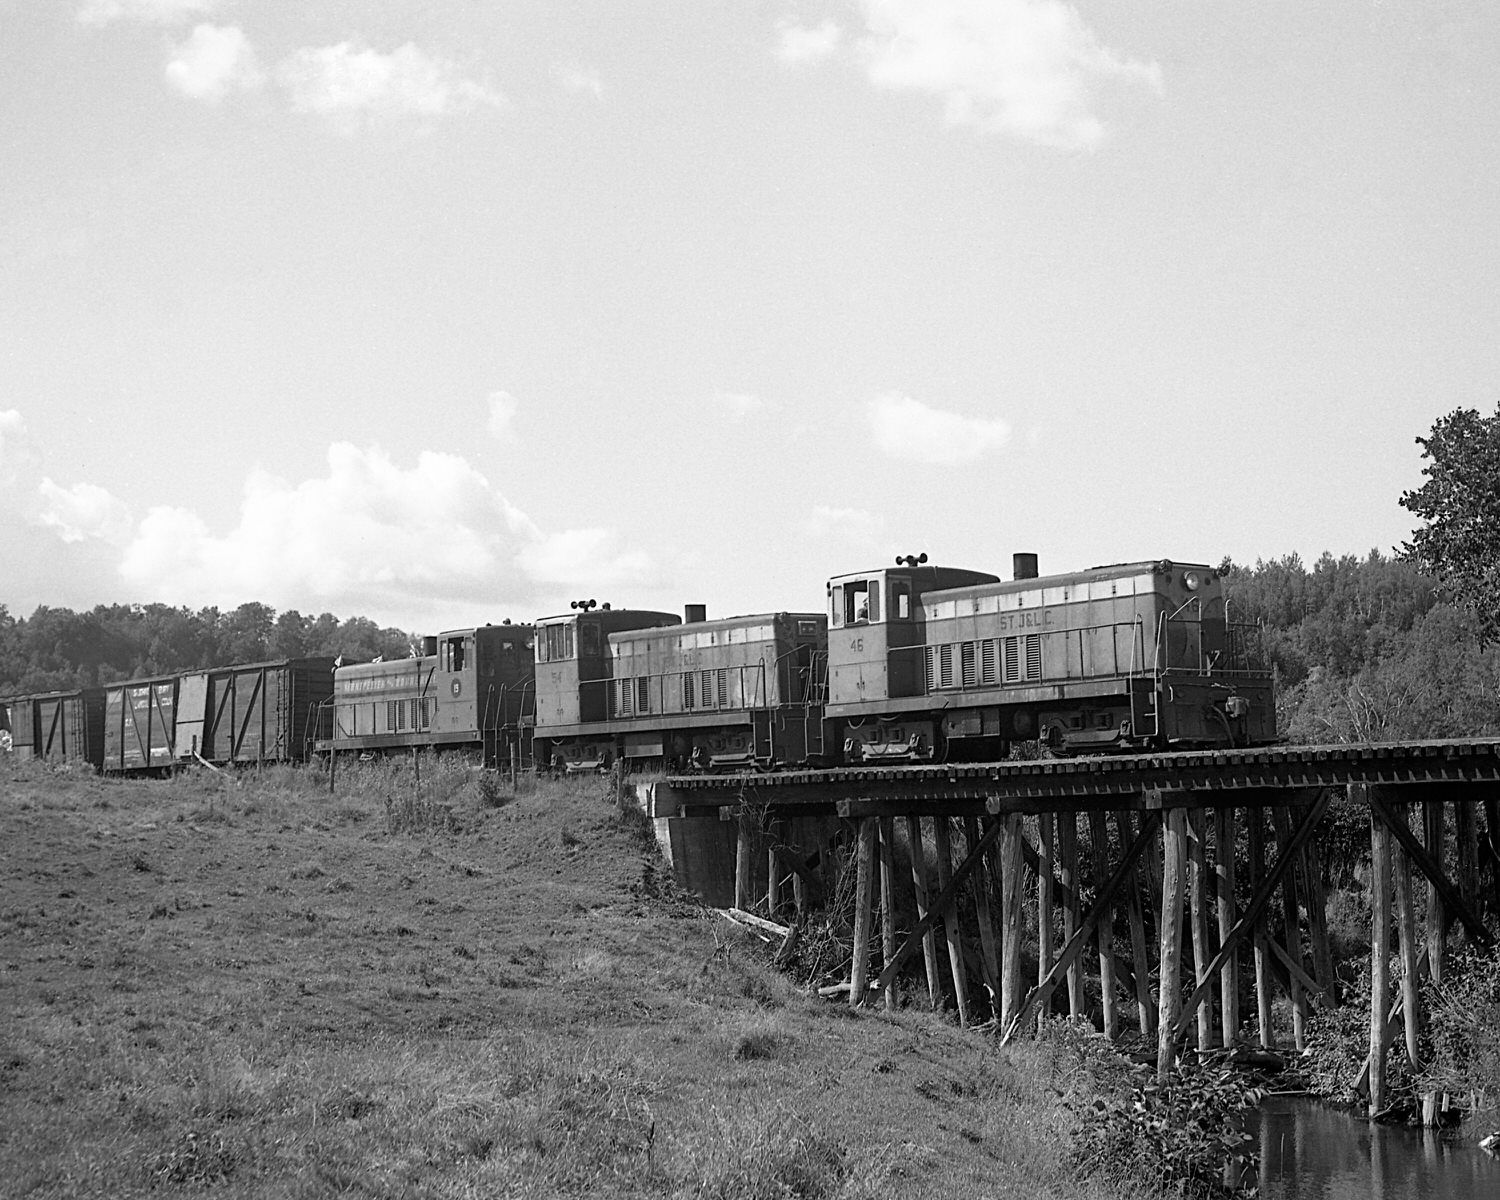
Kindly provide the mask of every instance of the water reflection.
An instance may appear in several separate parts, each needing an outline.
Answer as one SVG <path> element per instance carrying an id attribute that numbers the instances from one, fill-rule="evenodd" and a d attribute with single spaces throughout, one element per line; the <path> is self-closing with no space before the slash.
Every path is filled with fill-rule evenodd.
<path id="1" fill-rule="evenodd" d="M 1441 1200 L 1491 1200 L 1500 1195 L 1500 1165 L 1471 1143 L 1446 1142 L 1433 1131 L 1368 1123 L 1361 1115 L 1303 1098 L 1272 1097 L 1260 1109 L 1261 1196 L 1269 1200 Z"/>

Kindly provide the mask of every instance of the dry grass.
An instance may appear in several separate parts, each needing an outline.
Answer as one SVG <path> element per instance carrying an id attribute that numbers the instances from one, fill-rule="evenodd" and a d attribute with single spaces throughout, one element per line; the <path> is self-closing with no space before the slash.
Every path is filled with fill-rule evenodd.
<path id="1" fill-rule="evenodd" d="M 221 1196 L 491 1197 L 560 1195 L 694 1197 L 1088 1197 L 1110 1194 L 1068 1181 L 1063 1161 L 1062 1068 L 1037 1047 L 1007 1052 L 929 1015 L 859 1013 L 815 999 L 766 967 L 760 946 L 663 890 L 639 823 L 619 814 L 604 780 L 507 786 L 460 766 L 341 771 L 337 796 L 316 773 L 292 771 L 126 782 L 42 771 L 0 759 L 0 826 L 7 851 L 0 890 L 0 1195 L 40 1197 Z"/>

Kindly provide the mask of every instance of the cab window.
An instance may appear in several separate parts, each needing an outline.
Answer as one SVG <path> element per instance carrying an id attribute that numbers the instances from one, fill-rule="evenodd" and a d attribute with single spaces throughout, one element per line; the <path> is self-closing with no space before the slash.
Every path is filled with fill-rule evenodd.
<path id="1" fill-rule="evenodd" d="M 860 624 L 880 621 L 880 590 L 878 581 L 861 580 L 844 585 L 842 610 L 843 624 Z"/>
<path id="2" fill-rule="evenodd" d="M 537 632 L 537 661 L 542 662 L 571 660 L 573 654 L 573 627 L 571 623 L 562 623 L 556 625 L 546 626 Z"/>
<path id="3" fill-rule="evenodd" d="M 911 618 L 911 585 L 909 581 L 903 580 L 891 580 L 890 585 L 890 618 L 894 620 L 906 620 Z"/>
<path id="4" fill-rule="evenodd" d="M 462 637 L 452 637 L 445 640 L 443 644 L 442 663 L 444 671 L 456 672 L 463 670 L 466 662 L 466 640 Z"/>
<path id="5" fill-rule="evenodd" d="M 580 656 L 598 657 L 602 652 L 600 638 L 601 631 L 599 626 L 591 622 L 581 622 L 579 628 L 579 640 Z"/>

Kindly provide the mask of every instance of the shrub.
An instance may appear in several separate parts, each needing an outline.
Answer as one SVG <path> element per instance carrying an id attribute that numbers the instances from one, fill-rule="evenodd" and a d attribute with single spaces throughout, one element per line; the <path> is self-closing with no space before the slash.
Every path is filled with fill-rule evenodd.
<path id="1" fill-rule="evenodd" d="M 1500 1093 L 1500 1046 L 1494 1034 L 1500 1026 L 1500 950 L 1484 954 L 1470 952 L 1456 956 L 1449 964 L 1442 984 L 1436 985 L 1429 980 L 1424 985 L 1423 1003 L 1429 1015 L 1429 1034 L 1432 1045 L 1431 1057 L 1417 1084 L 1422 1090 L 1472 1094 L 1492 1102 Z"/>
<path id="2" fill-rule="evenodd" d="M 1101 1035 L 1071 1022 L 1050 1023 L 1047 1036 L 1065 1052 L 1079 1056 L 1068 1105 L 1078 1118 L 1070 1137 L 1070 1160 L 1081 1177 L 1119 1184 L 1149 1178 L 1188 1197 L 1212 1197 L 1230 1194 L 1224 1183 L 1226 1168 L 1242 1168 L 1254 1160 L 1254 1138 L 1241 1127 L 1240 1113 L 1260 1102 L 1264 1095 L 1232 1068 L 1184 1063 L 1162 1084 L 1146 1069 L 1131 1070 Z M 1237 1169 L 1229 1173 L 1236 1178 L 1244 1172 Z"/>

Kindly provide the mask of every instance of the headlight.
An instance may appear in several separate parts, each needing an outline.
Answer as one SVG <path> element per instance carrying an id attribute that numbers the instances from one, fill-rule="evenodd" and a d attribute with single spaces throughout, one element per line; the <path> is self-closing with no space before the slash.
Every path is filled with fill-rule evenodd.
<path id="1" fill-rule="evenodd" d="M 1185 586 L 1191 591 L 1195 591 L 1199 588 L 1201 581 L 1200 575 L 1196 572 L 1187 572 L 1184 577 Z"/>

